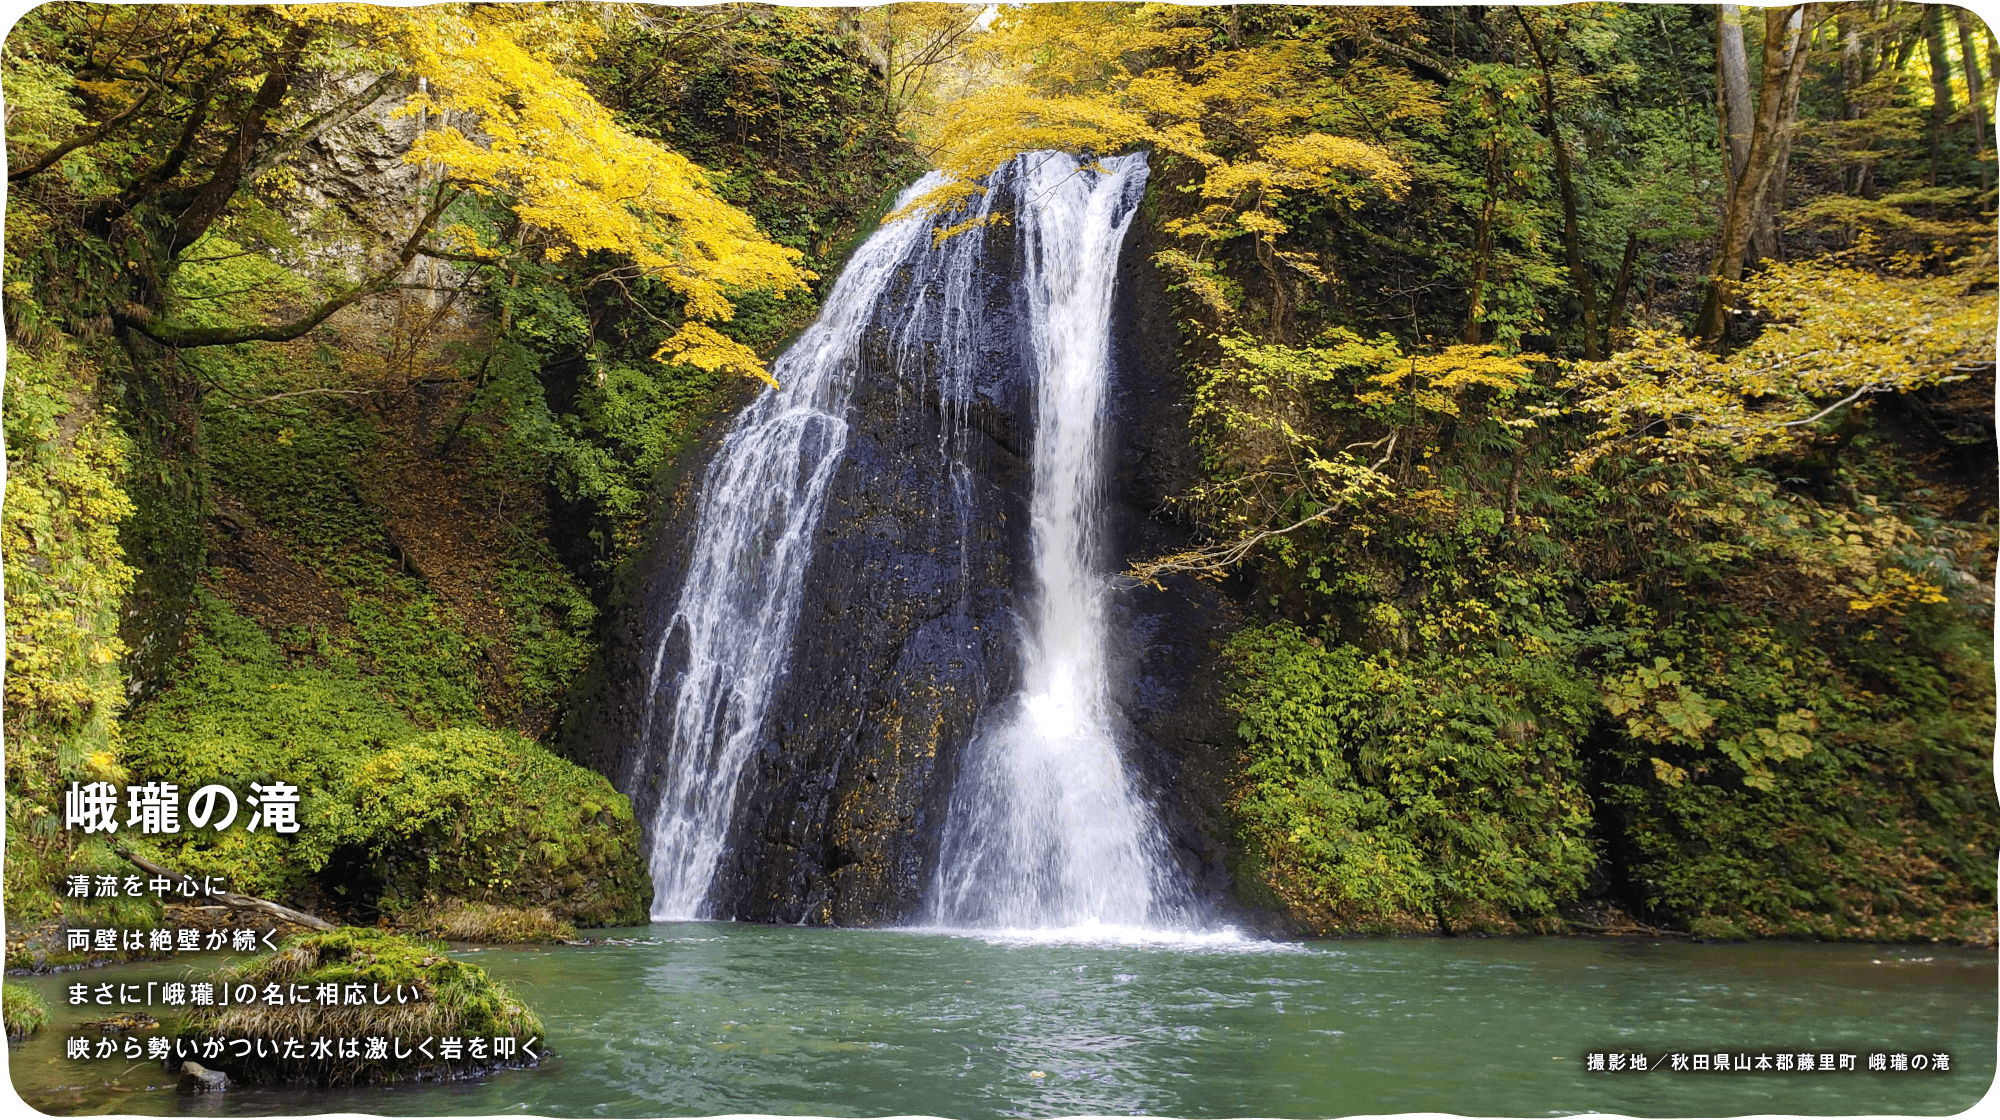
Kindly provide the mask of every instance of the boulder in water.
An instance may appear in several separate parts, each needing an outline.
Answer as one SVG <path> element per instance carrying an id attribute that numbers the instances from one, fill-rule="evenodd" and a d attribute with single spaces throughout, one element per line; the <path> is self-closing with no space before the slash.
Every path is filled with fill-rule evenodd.
<path id="1" fill-rule="evenodd" d="M 181 1064 L 178 1092 L 184 1095 L 223 1092 L 231 1088 L 232 1083 L 227 1074 L 220 1070 L 211 1070 L 194 1061 L 186 1061 Z"/>

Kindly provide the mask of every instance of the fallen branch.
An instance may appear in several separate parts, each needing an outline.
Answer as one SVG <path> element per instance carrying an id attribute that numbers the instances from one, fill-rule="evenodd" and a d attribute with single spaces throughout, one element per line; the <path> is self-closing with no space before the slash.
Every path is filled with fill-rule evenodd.
<path id="1" fill-rule="evenodd" d="M 330 931 L 337 928 L 334 924 L 312 915 L 269 900 L 218 890 L 207 895 L 235 909 L 262 911 L 289 922 L 322 931 Z M 197 883 L 192 877 L 172 870 L 131 852 L 123 846 L 114 844 L 113 851 L 129 862 L 155 876 L 178 879 L 187 884 Z"/>
<path id="2" fill-rule="evenodd" d="M 1190 573 L 1203 578 L 1220 578 L 1244 559 L 1264 540 L 1288 534 L 1313 523 L 1327 521 L 1341 506 L 1336 502 L 1285 528 L 1266 530 L 1228 542 L 1162 558 L 1133 564 L 1122 577 L 1126 586 L 1147 586 L 1159 589 L 1161 576 L 1177 573 Z"/>
<path id="3" fill-rule="evenodd" d="M 1332 515 L 1354 499 L 1351 491 L 1340 499 L 1288 526 L 1264 530 L 1227 541 L 1151 560 L 1134 563 L 1119 578 L 1120 587 L 1148 586 L 1159 590 L 1161 576 L 1178 573 L 1190 573 L 1200 578 L 1221 578 L 1243 561 L 1262 543 L 1273 538 L 1284 536 L 1315 523 L 1329 523 Z M 1369 467 L 1369 471 L 1378 474 L 1394 455 L 1400 432 L 1394 431 L 1377 441 L 1349 444 L 1347 449 L 1360 448 L 1372 449 L 1386 443 L 1387 447 L 1382 457 Z"/>

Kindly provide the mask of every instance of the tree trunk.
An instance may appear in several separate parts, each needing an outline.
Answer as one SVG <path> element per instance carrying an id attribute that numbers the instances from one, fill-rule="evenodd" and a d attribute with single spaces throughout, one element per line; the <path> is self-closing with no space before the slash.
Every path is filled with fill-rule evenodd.
<path id="1" fill-rule="evenodd" d="M 1628 299 L 1633 271 L 1635 265 L 1639 241 L 1637 230 L 1628 233 L 1618 273 L 1613 286 L 1606 322 L 1607 338 L 1621 326 Z"/>
<path id="2" fill-rule="evenodd" d="M 1996 37 L 1994 30 L 1990 24 L 1986 28 L 1987 42 L 1986 59 L 1987 63 L 1986 74 L 1994 79 L 1996 85 L 2000 85 L 2000 37 Z"/>
<path id="3" fill-rule="evenodd" d="M 1729 159 L 1729 193 L 1733 193 L 1742 178 L 1748 158 L 1756 111 L 1749 82 L 1747 56 L 1740 20 L 1740 8 L 1733 4 L 1719 4 L 1717 8 L 1718 31 L 1717 54 L 1718 108 Z M 1758 259 L 1771 254 L 1772 240 L 1768 213 L 1760 207 L 1752 232 L 1751 259 Z"/>
<path id="4" fill-rule="evenodd" d="M 1975 140 L 1975 152 L 1978 160 L 1981 189 L 1993 186 L 1993 168 L 1988 162 L 1989 125 L 1984 80 L 1979 63 L 1970 19 L 1964 9 L 1954 9 L 1953 14 L 1961 50 L 1961 56 L 1966 76 Z"/>
<path id="5" fill-rule="evenodd" d="M 1812 24 L 1817 4 L 1765 9 L 1766 46 L 1762 66 L 1759 101 L 1742 182 L 1730 194 L 1725 210 L 1718 254 L 1709 291 L 1697 327 L 1697 334 L 1704 339 L 1718 339 L 1726 326 L 1731 290 L 1741 278 L 1757 208 L 1765 200 L 1785 137 L 1793 123 L 1808 52 L 1804 47 L 1804 30 Z M 1791 34 L 1796 19 L 1799 35 Z"/>
<path id="6" fill-rule="evenodd" d="M 1748 160 L 1755 112 L 1748 78 L 1747 59 L 1738 5 L 1721 3 L 1718 7 L 1718 39 L 1717 66 L 1718 100 L 1727 150 L 1730 156 L 1730 175 L 1732 183 L 1740 179 Z"/>
<path id="7" fill-rule="evenodd" d="M 1859 18 L 1853 12 L 1843 12 L 1840 17 L 1841 67 L 1841 117 L 1846 120 L 1858 120 L 1864 114 L 1860 98 L 1860 90 L 1864 82 L 1867 59 L 1863 44 Z M 1843 164 L 1838 172 L 1843 188 L 1851 193 L 1859 189 L 1860 181 L 1859 168 L 1853 165 Z"/>
<path id="8" fill-rule="evenodd" d="M 1564 213 L 1564 246 L 1567 265 L 1579 298 L 1583 333 L 1583 353 L 1585 360 L 1596 361 L 1602 358 L 1594 281 L 1582 256 L 1577 199 L 1569 153 L 1560 131 L 1550 61 L 1523 10 L 1516 7 L 1515 12 L 1523 27 L 1541 73 L 1542 99 L 1548 133 L 1554 151 L 1557 180 Z"/>
<path id="9" fill-rule="evenodd" d="M 1780 260 L 1785 259 L 1780 229 L 1776 219 L 1784 210 L 1787 204 L 1792 133 L 1788 127 L 1781 136 L 1778 160 L 1762 208 L 1764 226 L 1769 232 L 1769 255 Z M 1810 55 L 1805 38 L 1807 30 L 1803 21 L 1804 11 L 1800 10 L 1793 13 L 1788 29 L 1792 36 L 1788 41 L 1801 56 Z M 1797 104 L 1802 87 L 1801 83 L 1788 86 L 1786 94 L 1787 102 L 1781 109 L 1781 119 L 1793 121 L 1797 120 Z"/>
<path id="10" fill-rule="evenodd" d="M 296 66 L 312 33 L 309 23 L 294 23 L 269 67 L 246 116 L 239 127 L 235 142 L 225 148 L 217 167 L 176 222 L 168 249 L 174 256 L 200 239 L 221 215 L 241 183 L 244 174 L 267 130 L 267 119 L 283 101 Z"/>
<path id="11" fill-rule="evenodd" d="M 1950 85 L 1950 64 L 1943 31 L 1942 6 L 1937 4 L 1926 4 L 1923 9 L 1922 22 L 1923 36 L 1928 46 L 1933 100 L 1929 117 L 1930 166 L 1929 181 L 1934 187 L 1939 182 L 1942 161 L 1945 129 L 1952 114 L 1952 97 Z"/>
<path id="12" fill-rule="evenodd" d="M 1517 520 L 1520 475 L 1525 455 L 1525 436 L 1521 442 L 1517 443 L 1512 453 L 1503 522 L 1503 530 L 1510 533 L 1514 530 Z"/>
<path id="13" fill-rule="evenodd" d="M 893 5 L 886 5 L 882 8 L 884 15 L 884 33 L 881 45 L 883 56 L 883 92 L 882 119 L 893 130 L 896 119 L 896 109 L 893 98 L 895 70 L 894 62 L 896 41 L 894 27 L 894 14 Z"/>

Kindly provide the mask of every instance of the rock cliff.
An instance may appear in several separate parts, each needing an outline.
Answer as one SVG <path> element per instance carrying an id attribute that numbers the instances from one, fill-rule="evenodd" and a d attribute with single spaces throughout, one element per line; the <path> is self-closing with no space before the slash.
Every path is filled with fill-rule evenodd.
<path id="1" fill-rule="evenodd" d="M 1031 377 L 1013 226 L 989 226 L 972 288 L 979 312 L 971 339 L 943 339 L 943 320 L 897 331 L 926 297 L 923 271 L 907 267 L 879 302 L 848 402 L 849 441 L 821 517 L 791 657 L 737 795 L 728 847 L 710 898 L 716 916 L 786 923 L 888 925 L 918 918 L 960 753 L 984 704 L 1010 692 L 1017 670 L 1015 608 L 1027 585 L 1028 478 L 1024 442 L 1033 430 Z M 1231 734 L 1218 706 L 1220 674 L 1212 645 L 1229 630 L 1234 606 L 1218 589 L 1191 582 L 1117 593 L 1114 609 L 1114 697 L 1128 721 L 1127 761 L 1157 806 L 1186 879 L 1211 907 L 1229 890 L 1219 774 Z M 1111 419 L 1113 556 L 1150 556 L 1181 543 L 1185 530 L 1167 513 L 1165 498 L 1187 486 L 1196 469 L 1165 294 L 1147 258 L 1145 223 L 1136 221 L 1123 251 L 1117 298 Z M 724 432 L 718 429 L 667 484 L 657 538 L 626 575 L 621 605 L 607 613 L 600 662 L 577 703 L 567 738 L 571 756 L 612 775 L 644 820 L 666 776 L 637 749 L 648 659 L 678 595 L 695 526 L 695 491 Z M 974 352 L 968 384 L 946 389 L 940 354 L 947 345 Z M 687 651 L 669 642 L 659 680 L 672 680 Z"/>

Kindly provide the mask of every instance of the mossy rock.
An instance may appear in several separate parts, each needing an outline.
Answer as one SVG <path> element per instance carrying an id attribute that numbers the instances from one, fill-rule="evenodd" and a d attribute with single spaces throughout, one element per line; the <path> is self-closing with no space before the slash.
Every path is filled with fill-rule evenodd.
<path id="1" fill-rule="evenodd" d="M 7 982 L 0 985 L 0 1020 L 4 1020 L 6 1035 L 10 1042 L 21 1041 L 42 1028 L 49 1019 L 49 1009 L 38 993 L 24 985 Z"/>
<path id="2" fill-rule="evenodd" d="M 453 899 L 438 905 L 420 907 L 398 916 L 398 925 L 406 931 L 451 941 L 485 944 L 544 944 L 574 941 L 578 935 L 574 926 L 557 918 L 546 908 L 522 908 Z"/>
<path id="3" fill-rule="evenodd" d="M 458 1078 L 501 1066 L 533 1064 L 519 1047 L 543 1035 L 541 1020 L 482 968 L 450 958 L 439 945 L 376 929 L 345 927 L 288 939 L 274 955 L 215 973 L 217 983 L 309 988 L 324 983 L 369 985 L 369 992 L 416 989 L 418 998 L 405 1003 L 323 1006 L 313 1002 L 272 1006 L 254 1003 L 198 1009 L 183 1019 L 178 1037 L 194 1043 L 210 1038 L 263 1040 L 265 1056 L 236 1057 L 228 1051 L 200 1062 L 242 1082 L 303 1082 L 331 1086 L 381 1081 Z M 408 1056 L 398 1059 L 391 1044 L 388 1058 L 341 1057 L 337 1046 L 331 1056 L 312 1057 L 312 1039 L 347 1038 L 399 1040 Z M 446 1060 L 432 1041 L 428 1059 L 416 1049 L 420 1042 L 446 1038 L 489 1040 L 485 1058 Z M 495 1038 L 514 1038 L 518 1049 L 510 1060 L 495 1058 L 489 1041 Z M 302 1040 L 297 1057 L 279 1057 L 287 1039 Z"/>
<path id="4" fill-rule="evenodd" d="M 652 885 L 640 857 L 640 840 L 630 802 L 601 775 L 560 759 L 535 743 L 509 733 L 456 729 L 424 734 L 397 744 L 357 768 L 350 777 L 359 833 L 368 838 L 368 856 L 385 911 L 404 911 L 458 899 L 527 910 L 546 909 L 554 918 L 580 926 L 635 925 L 647 921 Z"/>
<path id="5" fill-rule="evenodd" d="M 516 734 L 476 729 L 421 731 L 376 692 L 368 679 L 324 668 L 292 665 L 268 635 L 216 596 L 203 594 L 200 632 L 185 658 L 177 687 L 128 720 L 127 760 L 134 778 L 246 790 L 250 783 L 282 780 L 301 787 L 300 830 L 289 836 L 237 827 L 218 833 L 193 829 L 160 844 L 163 862 L 188 873 L 217 876 L 242 893 L 293 900 L 308 909 L 355 907 L 371 919 L 376 907 L 394 914 L 459 899 L 524 910 L 547 910 L 555 923 L 616 925 L 644 923 L 650 903 L 651 882 L 640 863 L 638 830 L 628 800 L 601 777 Z"/>

